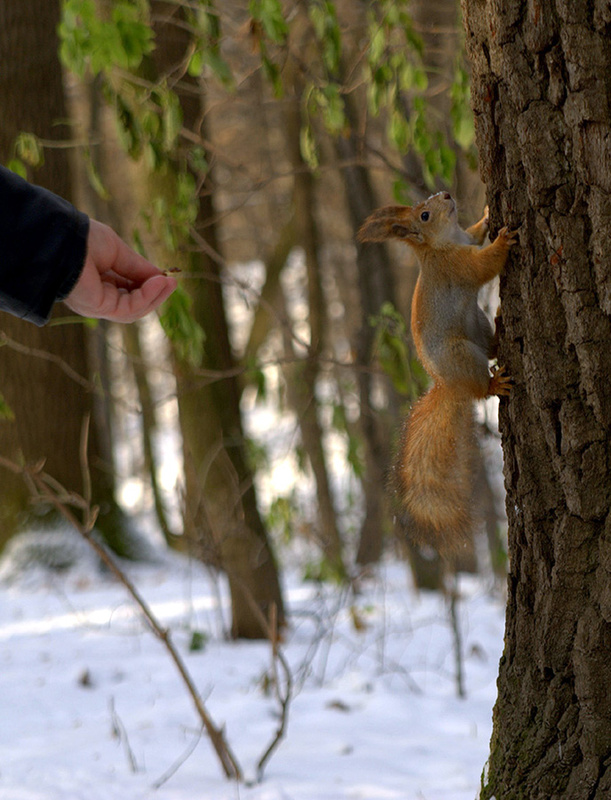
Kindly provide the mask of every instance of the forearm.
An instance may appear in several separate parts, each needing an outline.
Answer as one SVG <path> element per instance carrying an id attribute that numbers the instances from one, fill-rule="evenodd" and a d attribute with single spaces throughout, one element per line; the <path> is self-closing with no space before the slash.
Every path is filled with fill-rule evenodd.
<path id="1" fill-rule="evenodd" d="M 472 238 L 475 244 L 482 245 L 487 234 L 489 225 L 488 214 L 488 208 L 486 208 L 484 215 L 478 222 L 466 229 L 466 231 Z"/>
<path id="2" fill-rule="evenodd" d="M 71 204 L 48 191 L 31 185 L 5 168 L 0 168 L 0 309 L 40 325 L 45 323 L 55 302 L 64 298 L 71 291 L 78 279 L 85 261 L 89 223 L 87 216 L 76 210 Z"/>

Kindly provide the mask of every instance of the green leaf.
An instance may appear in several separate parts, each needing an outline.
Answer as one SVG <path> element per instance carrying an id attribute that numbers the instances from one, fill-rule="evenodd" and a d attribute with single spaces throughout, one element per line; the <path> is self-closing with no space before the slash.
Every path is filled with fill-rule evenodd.
<path id="1" fill-rule="evenodd" d="M 389 120 L 388 135 L 390 141 L 392 142 L 399 152 L 403 154 L 407 152 L 408 146 L 410 139 L 410 130 L 408 122 L 400 111 L 393 109 Z"/>
<path id="2" fill-rule="evenodd" d="M 249 383 L 255 384 L 256 392 L 256 399 L 259 401 L 264 401 L 267 396 L 267 381 L 265 371 L 255 364 L 253 367 L 249 368 L 246 376 Z"/>
<path id="3" fill-rule="evenodd" d="M 192 366 L 197 367 L 201 364 L 204 353 L 205 332 L 192 316 L 192 309 L 193 301 L 181 284 L 177 288 L 164 304 L 159 317 L 162 327 L 175 348 L 178 357 Z"/>
<path id="4" fill-rule="evenodd" d="M 233 91 L 235 89 L 233 75 L 230 67 L 226 60 L 221 55 L 219 49 L 209 49 L 205 55 L 205 61 L 213 73 L 224 87 Z"/>
<path id="5" fill-rule="evenodd" d="M 202 147 L 196 146 L 191 148 L 188 156 L 190 165 L 193 170 L 201 175 L 205 175 L 209 170 L 209 164 L 207 159 L 205 150 Z"/>
<path id="6" fill-rule="evenodd" d="M 341 565 L 335 564 L 327 558 L 323 556 L 319 561 L 312 561 L 306 564 L 304 569 L 303 576 L 304 580 L 311 581 L 318 583 L 329 583 L 341 585 L 346 582 L 346 576 L 345 571 Z"/>
<path id="7" fill-rule="evenodd" d="M 246 437 L 245 441 L 248 464 L 253 472 L 256 473 L 269 469 L 270 464 L 267 450 L 263 444 L 255 441 L 251 437 Z"/>
<path id="8" fill-rule="evenodd" d="M 204 65 L 204 54 L 202 49 L 196 49 L 189 60 L 187 68 L 188 74 L 193 77 L 199 77 L 202 73 Z"/>
<path id="9" fill-rule="evenodd" d="M 442 144 L 439 148 L 440 169 L 440 173 L 442 177 L 447 184 L 451 183 L 453 178 L 456 164 L 456 153 L 451 147 L 446 144 Z"/>
<path id="10" fill-rule="evenodd" d="M 143 240 L 140 232 L 137 228 L 132 231 L 132 240 L 133 246 L 136 252 L 145 257 L 146 257 L 145 252 L 146 252 Z"/>
<path id="11" fill-rule="evenodd" d="M 190 226 L 194 224 L 197 218 L 198 210 L 198 200 L 194 176 L 186 171 L 179 173 L 176 177 L 176 194 L 174 203 L 170 206 L 172 221 L 182 228 L 182 233 L 186 235 L 189 231 Z"/>
<path id="12" fill-rule="evenodd" d="M 15 417 L 14 413 L 10 406 L 9 406 L 1 392 L 0 393 L 0 420 L 14 421 Z"/>
<path id="13" fill-rule="evenodd" d="M 424 69 L 419 68 L 414 70 L 414 82 L 415 86 L 419 91 L 423 92 L 427 89 L 428 85 L 428 78 Z"/>
<path id="14" fill-rule="evenodd" d="M 123 148 L 134 159 L 138 158 L 142 155 L 144 134 L 141 123 L 136 117 L 130 106 L 127 102 L 121 95 L 117 93 L 113 97 L 119 139 Z"/>
<path id="15" fill-rule="evenodd" d="M 140 5 L 132 2 L 118 1 L 112 7 L 111 18 L 107 21 L 98 16 L 96 5 L 92 0 L 64 0 L 61 23 L 58 27 L 60 39 L 60 57 L 66 66 L 82 76 L 88 67 L 95 75 L 101 72 L 108 72 L 116 66 L 126 69 L 136 69 L 146 55 L 154 49 L 153 32 L 146 19 L 141 18 L 142 11 Z"/>
<path id="16" fill-rule="evenodd" d="M 341 432 L 346 432 L 348 426 L 347 425 L 346 411 L 344 405 L 341 403 L 334 403 L 332 409 L 332 427 Z"/>
<path id="17" fill-rule="evenodd" d="M 361 442 L 355 435 L 348 435 L 348 445 L 346 459 L 356 478 L 362 479 L 365 475 L 365 464 Z"/>
<path id="18" fill-rule="evenodd" d="M 183 119 L 180 101 L 176 93 L 167 89 L 161 93 L 163 141 L 163 148 L 168 152 L 172 152 L 175 146 L 182 129 Z"/>
<path id="19" fill-rule="evenodd" d="M 340 65 L 342 44 L 341 39 L 341 32 L 339 27 L 335 5 L 327 0 L 319 0 L 310 4 L 309 13 L 316 35 L 322 47 L 322 59 L 327 70 L 332 76 L 338 72 Z"/>
<path id="20" fill-rule="evenodd" d="M 368 51 L 368 57 L 370 64 L 375 65 L 379 64 L 385 54 L 386 48 L 386 37 L 385 30 L 375 22 L 374 24 L 373 33 L 370 32 L 370 39 Z"/>
<path id="21" fill-rule="evenodd" d="M 340 92 L 340 87 L 335 83 L 330 83 L 322 89 L 326 102 L 323 111 L 323 117 L 327 130 L 333 134 L 341 133 L 345 129 L 346 125 L 344 102 Z"/>
<path id="22" fill-rule="evenodd" d="M 6 167 L 21 177 L 27 180 L 27 167 L 21 159 L 13 158 L 9 160 Z"/>
<path id="23" fill-rule="evenodd" d="M 221 34 L 221 27 L 219 15 L 215 8 L 212 0 L 200 0 L 201 7 L 198 11 L 196 22 L 206 39 L 217 44 Z"/>
<path id="24" fill-rule="evenodd" d="M 320 114 L 328 132 L 334 135 L 343 132 L 346 126 L 346 122 L 343 97 L 342 99 L 339 85 L 334 82 L 331 82 L 321 87 L 316 86 L 312 86 L 307 94 L 308 102 L 307 101 L 308 109 L 311 114 Z"/>
<path id="25" fill-rule="evenodd" d="M 474 118 L 471 112 L 467 115 L 461 115 L 458 120 L 454 119 L 453 130 L 453 136 L 458 145 L 464 150 L 466 150 L 470 148 L 474 141 L 475 135 Z"/>
<path id="26" fill-rule="evenodd" d="M 256 21 L 260 22 L 268 38 L 272 41 L 278 44 L 284 43 L 288 33 L 288 26 L 284 18 L 281 5 L 280 0 L 250 0 L 249 7 L 250 14 Z"/>
<path id="27" fill-rule="evenodd" d="M 22 132 L 17 136 L 14 147 L 17 158 L 32 167 L 40 167 L 44 162 L 44 150 L 38 137 L 31 133 Z"/>
<path id="28" fill-rule="evenodd" d="M 274 96 L 278 98 L 282 97 L 284 92 L 281 77 L 280 70 L 277 64 L 275 63 L 262 51 L 261 57 L 263 70 L 266 77 L 273 87 Z"/>
<path id="29" fill-rule="evenodd" d="M 463 150 L 467 150 L 472 146 L 474 139 L 474 119 L 470 101 L 470 92 L 469 77 L 465 69 L 458 66 L 455 72 L 454 80 L 450 90 L 451 104 L 450 112 L 454 139 Z"/>
<path id="30" fill-rule="evenodd" d="M 96 21 L 96 12 L 93 0 L 64 0 L 62 8 L 62 18 L 58 28 L 58 32 L 60 39 L 60 58 L 67 67 L 80 76 L 84 75 L 88 62 L 91 48 L 91 44 L 88 35 Z"/>
<path id="31" fill-rule="evenodd" d="M 110 194 L 103 183 L 101 177 L 92 160 L 89 148 L 83 148 L 83 157 L 88 179 L 91 186 L 99 197 L 105 200 L 110 199 Z"/>
<path id="32" fill-rule="evenodd" d="M 404 319 L 391 303 L 384 303 L 378 315 L 371 318 L 370 323 L 376 330 L 374 339 L 376 355 L 383 370 L 390 378 L 397 391 L 406 395 L 411 395 L 413 384 L 409 350 L 407 344 L 407 331 Z"/>
<path id="33" fill-rule="evenodd" d="M 311 125 L 306 124 L 302 126 L 300 133 L 300 148 L 302 157 L 305 163 L 313 170 L 317 169 L 319 165 L 318 153 L 314 136 Z"/>
<path id="34" fill-rule="evenodd" d="M 105 29 L 114 28 L 118 36 L 116 48 L 121 60 L 119 64 L 130 70 L 138 67 L 145 55 L 150 54 L 154 48 L 152 28 L 145 21 L 140 19 L 140 10 L 136 4 L 129 2 L 120 2 L 115 4 L 112 13 L 112 23 L 106 24 Z"/>
<path id="35" fill-rule="evenodd" d="M 404 205 L 409 205 L 411 202 L 411 198 L 409 190 L 409 185 L 403 177 L 398 176 L 393 183 L 393 187 L 392 191 L 393 197 L 396 203 L 400 203 Z"/>
<path id="36" fill-rule="evenodd" d="M 200 652 L 204 650 L 209 638 L 207 633 L 205 631 L 197 630 L 193 630 L 191 636 L 189 647 L 189 652 Z"/>
<path id="37" fill-rule="evenodd" d="M 295 519 L 298 513 L 295 499 L 293 495 L 286 497 L 278 497 L 273 500 L 266 516 L 267 527 L 281 537 L 282 541 L 289 542 L 293 539 L 295 524 Z"/>

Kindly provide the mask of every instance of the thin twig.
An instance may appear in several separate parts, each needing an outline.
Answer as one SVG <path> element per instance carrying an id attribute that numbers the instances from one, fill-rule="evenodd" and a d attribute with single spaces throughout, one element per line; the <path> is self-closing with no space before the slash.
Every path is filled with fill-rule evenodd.
<path id="1" fill-rule="evenodd" d="M 158 789 L 168 781 L 188 759 L 194 751 L 201 739 L 204 728 L 203 727 L 198 731 L 197 735 L 182 754 L 152 785 L 152 789 Z"/>
<path id="2" fill-rule="evenodd" d="M 462 653 L 462 638 L 458 612 L 459 597 L 458 576 L 454 575 L 453 584 L 449 592 L 449 612 L 450 622 L 453 638 L 456 673 L 455 674 L 457 696 L 462 699 L 466 697 L 466 693 L 464 683 L 464 675 Z"/>
<path id="3" fill-rule="evenodd" d="M 92 488 L 91 475 L 88 466 L 88 447 L 90 419 L 90 414 L 88 413 L 84 416 L 81 431 L 81 444 L 79 456 L 84 485 L 83 492 L 83 498 L 87 508 L 91 508 L 92 502 Z"/>
<path id="4" fill-rule="evenodd" d="M 240 781 L 244 778 L 242 771 L 226 740 L 222 729 L 218 729 L 210 717 L 182 658 L 172 642 L 169 630 L 163 627 L 133 583 L 122 570 L 104 546 L 91 534 L 97 513 L 97 508 L 89 508 L 84 499 L 76 494 L 70 493 L 61 487 L 61 495 L 56 492 L 57 482 L 43 472 L 40 463 L 33 467 L 21 466 L 0 455 L 0 465 L 17 474 L 27 475 L 37 492 L 37 498 L 43 498 L 50 502 L 69 524 L 73 526 L 92 548 L 110 571 L 126 589 L 139 608 L 150 630 L 164 645 L 183 681 L 192 699 L 193 703 L 220 761 L 226 777 Z M 66 504 L 70 502 L 84 512 L 84 521 L 80 521 Z"/>
<path id="5" fill-rule="evenodd" d="M 36 357 L 50 362 L 55 364 L 67 375 L 77 383 L 92 393 L 99 391 L 95 383 L 87 379 L 81 375 L 75 370 L 63 359 L 54 353 L 24 345 L 8 336 L 4 331 L 0 331 L 0 346 L 4 345 L 19 353 Z"/>
<path id="6" fill-rule="evenodd" d="M 293 677 L 289 664 L 280 647 L 278 612 L 276 603 L 271 603 L 269 619 L 267 619 L 248 588 L 242 583 L 241 588 L 252 611 L 258 619 L 270 642 L 272 651 L 272 658 L 273 680 L 276 697 L 280 707 L 280 719 L 279 724 L 274 735 L 257 763 L 257 782 L 261 782 L 266 765 L 286 734 L 288 723 L 288 715 L 293 693 Z M 279 675 L 278 666 L 279 664 L 284 674 L 284 691 L 282 691 L 282 683 Z"/>
<path id="7" fill-rule="evenodd" d="M 140 771 L 135 755 L 131 747 L 125 726 L 117 713 L 113 697 L 110 697 L 109 706 L 111 717 L 113 735 L 115 735 L 123 745 L 130 768 L 133 774 Z"/>
<path id="8" fill-rule="evenodd" d="M 265 767 L 285 735 L 288 723 L 288 715 L 290 702 L 292 698 L 293 682 L 290 667 L 279 645 L 277 607 L 275 603 L 270 608 L 270 620 L 268 628 L 269 636 L 272 648 L 272 654 L 273 680 L 276 698 L 280 706 L 280 720 L 275 734 L 257 764 L 257 782 L 262 782 Z M 278 664 L 284 674 L 284 681 L 282 682 L 279 675 Z"/>

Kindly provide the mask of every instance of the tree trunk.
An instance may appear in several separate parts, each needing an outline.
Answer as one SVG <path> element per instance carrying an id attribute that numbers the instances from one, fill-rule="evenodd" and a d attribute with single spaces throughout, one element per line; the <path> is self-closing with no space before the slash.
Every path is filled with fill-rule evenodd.
<path id="1" fill-rule="evenodd" d="M 283 604 L 276 562 L 258 508 L 252 472 L 248 464 L 240 408 L 241 385 L 235 374 L 235 361 L 231 349 L 223 299 L 221 271 L 218 258 L 219 248 L 214 221 L 215 213 L 210 189 L 207 182 L 201 192 L 197 223 L 202 229 L 206 248 L 190 255 L 190 278 L 184 282 L 193 301 L 192 315 L 205 331 L 205 351 L 202 368 L 227 375 L 214 383 L 204 378 L 187 363 L 177 363 L 178 399 L 185 454 L 186 500 L 185 526 L 198 541 L 204 560 L 213 561 L 227 573 L 232 603 L 232 636 L 263 639 L 267 636 L 266 623 L 273 604 L 280 624 L 284 623 Z M 163 75 L 183 62 L 190 43 L 177 7 L 170 3 L 154 2 L 153 9 L 156 22 L 157 48 L 153 55 L 158 75 Z M 203 88 L 186 76 L 175 88 L 180 97 L 185 126 L 204 140 Z"/>
<path id="2" fill-rule="evenodd" d="M 360 369 L 357 375 L 360 403 L 360 425 L 363 436 L 363 447 L 365 462 L 363 485 L 365 516 L 361 530 L 356 560 L 359 565 L 364 566 L 378 562 L 383 551 L 385 529 L 390 527 L 384 496 L 385 477 L 390 459 L 390 426 L 382 424 L 380 412 L 372 408 L 372 395 L 374 391 L 374 376 L 365 369 Z M 395 289 L 388 254 L 383 244 L 371 244 L 366 247 L 358 246 L 356 256 L 361 306 L 361 323 L 355 347 L 359 366 L 370 366 L 373 355 L 374 330 L 371 325 L 371 318 L 379 313 L 384 302 L 391 302 L 396 308 Z M 366 217 L 379 205 L 366 167 L 359 162 L 359 147 L 354 131 L 358 130 L 355 110 L 346 97 L 346 110 L 352 134 L 335 138 L 336 153 L 342 163 L 342 172 L 349 218 L 355 234 Z M 385 384 L 391 418 L 399 419 L 399 400 L 389 380 Z"/>
<path id="3" fill-rule="evenodd" d="M 145 357 L 141 343 L 141 331 L 139 325 L 135 324 L 122 326 L 123 341 L 127 356 L 130 360 L 135 381 L 140 405 L 143 469 L 144 477 L 150 484 L 154 508 L 157 522 L 167 544 L 171 547 L 178 546 L 177 538 L 171 531 L 157 475 L 158 461 L 154 446 L 154 437 L 158 427 L 154 401 L 149 380 L 150 365 Z"/>
<path id="4" fill-rule="evenodd" d="M 10 344 L 0 348 L 0 389 L 15 413 L 15 423 L 0 422 L 0 451 L 15 458 L 21 452 L 28 461 L 46 459 L 45 470 L 69 490 L 81 492 L 83 487 L 80 448 L 83 419 L 92 412 L 92 386 L 88 384 L 87 334 L 81 324 L 41 328 L 7 315 L 2 315 L 1 328 L 10 339 L 16 341 L 22 352 Z M 3 65 L 0 75 L 0 95 L 4 119 L 0 128 L 0 160 L 9 160 L 18 132 L 31 132 L 44 139 L 70 139 L 61 68 L 57 54 L 58 44 L 55 31 L 60 17 L 59 0 L 4 0 L 0 5 L 0 49 Z M 0 481 L 0 543 L 4 543 L 31 514 L 31 506 L 22 480 L 4 473 Z M 104 462 L 97 432 L 92 427 L 90 443 L 90 461 L 95 498 L 102 506 L 101 523 L 106 513 L 114 511 L 112 465 Z M 45 163 L 34 175 L 34 180 L 70 200 L 72 191 L 67 150 L 47 149 L 45 153 Z M 57 363 L 58 359 L 82 379 L 77 382 Z"/>
<path id="5" fill-rule="evenodd" d="M 303 446 L 310 462 L 316 485 L 318 528 L 318 539 L 324 555 L 337 576 L 345 579 L 346 571 L 343 559 L 343 545 L 337 522 L 323 442 L 323 431 L 318 418 L 318 401 L 316 390 L 320 359 L 326 339 L 326 308 L 322 284 L 322 269 L 319 256 L 320 236 L 315 214 L 315 188 L 312 174 L 303 161 L 300 150 L 301 112 L 303 89 L 302 81 L 298 75 L 291 75 L 291 94 L 285 114 L 288 150 L 293 171 L 293 194 L 294 214 L 297 238 L 304 251 L 308 284 L 308 305 L 310 336 L 308 352 L 305 358 L 285 369 L 289 400 L 297 415 Z M 288 354 L 297 359 L 295 343 L 286 331 L 285 344 Z"/>
<path id="6" fill-rule="evenodd" d="M 501 288 L 503 319 L 500 356 L 516 383 L 510 399 L 501 403 L 501 425 L 505 458 L 510 563 L 505 651 L 501 661 L 489 766 L 481 798 L 602 800 L 611 796 L 611 460 L 611 257 L 608 250 L 611 221 L 611 8 L 607 1 L 527 0 L 463 0 L 468 48 L 473 68 L 473 99 L 482 173 L 488 188 L 493 231 L 502 223 L 520 229 L 520 244 L 511 257 Z"/>

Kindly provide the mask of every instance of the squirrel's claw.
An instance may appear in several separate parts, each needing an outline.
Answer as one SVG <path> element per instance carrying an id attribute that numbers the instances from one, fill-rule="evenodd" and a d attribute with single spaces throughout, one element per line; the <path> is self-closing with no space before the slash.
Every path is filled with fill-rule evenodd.
<path id="1" fill-rule="evenodd" d="M 493 373 L 490 379 L 488 390 L 488 396 L 509 396 L 513 382 L 511 377 L 506 372 L 505 366 L 493 369 Z"/>
<path id="2" fill-rule="evenodd" d="M 518 230 L 510 231 L 506 226 L 499 230 L 498 234 L 498 238 L 504 242 L 505 246 L 510 247 L 517 243 Z"/>

